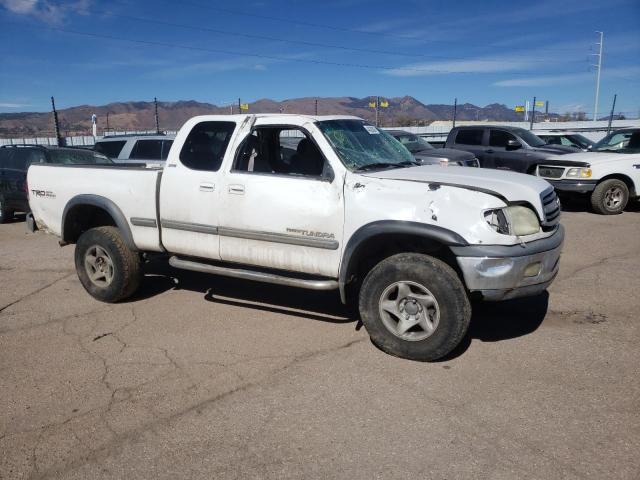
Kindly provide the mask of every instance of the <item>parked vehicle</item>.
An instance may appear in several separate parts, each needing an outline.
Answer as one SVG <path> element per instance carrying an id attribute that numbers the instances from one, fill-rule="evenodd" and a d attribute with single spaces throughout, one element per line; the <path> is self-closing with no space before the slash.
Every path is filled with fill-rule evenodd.
<path id="1" fill-rule="evenodd" d="M 464 126 L 452 128 L 447 138 L 446 147 L 472 152 L 478 159 L 481 167 L 511 170 L 523 173 L 533 174 L 538 163 L 552 156 L 576 151 L 576 149 L 559 145 L 553 146 L 547 144 L 530 131 L 521 128 L 504 126 Z"/>
<path id="2" fill-rule="evenodd" d="M 76 149 L 54 147 L 38 145 L 5 145 L 0 148 L 0 224 L 13 218 L 16 212 L 26 213 L 30 211 L 28 200 L 27 174 L 28 166 L 34 163 L 51 164 L 91 164 L 112 163 L 108 158 L 96 152 Z"/>
<path id="3" fill-rule="evenodd" d="M 594 146 L 595 142 L 578 133 L 570 132 L 543 132 L 536 135 L 548 145 L 562 145 L 575 148 L 584 151 L 588 151 Z"/>
<path id="4" fill-rule="evenodd" d="M 94 149 L 99 152 L 111 158 L 117 163 L 138 163 L 143 162 L 149 165 L 154 164 L 163 165 L 168 155 L 175 136 L 173 135 L 153 134 L 155 135 L 112 135 L 106 136 L 96 142 Z"/>
<path id="5" fill-rule="evenodd" d="M 471 317 L 470 296 L 493 301 L 542 293 L 556 276 L 564 236 L 556 194 L 548 182 L 533 176 L 468 168 L 443 168 L 433 165 L 418 165 L 410 153 L 388 134 L 356 117 L 288 115 L 199 116 L 187 121 L 178 134 L 164 170 L 144 168 L 32 166 L 29 171 L 30 199 L 37 227 L 60 237 L 62 244 L 75 244 L 75 263 L 80 282 L 90 294 L 101 301 L 115 302 L 133 295 L 141 281 L 141 253 L 169 253 L 172 267 L 314 290 L 338 290 L 343 302 L 358 302 L 361 318 L 373 341 L 388 353 L 419 360 L 435 360 L 449 353 L 464 337 Z M 298 144 L 291 154 L 293 137 Z"/>
<path id="6" fill-rule="evenodd" d="M 589 153 L 577 153 L 549 159 L 538 166 L 536 174 L 550 182 L 560 194 L 567 196 L 571 195 L 588 194 L 594 211 L 603 215 L 619 214 L 626 208 L 629 199 L 640 197 L 640 128 L 631 128 L 613 132 L 594 145 Z"/>
<path id="7" fill-rule="evenodd" d="M 412 154 L 417 161 L 422 164 L 437 164 L 446 166 L 451 165 L 479 167 L 478 159 L 471 153 L 460 150 L 456 150 L 447 148 L 435 148 L 428 142 L 424 139 L 412 133 L 400 130 L 384 130 L 405 146 Z"/>

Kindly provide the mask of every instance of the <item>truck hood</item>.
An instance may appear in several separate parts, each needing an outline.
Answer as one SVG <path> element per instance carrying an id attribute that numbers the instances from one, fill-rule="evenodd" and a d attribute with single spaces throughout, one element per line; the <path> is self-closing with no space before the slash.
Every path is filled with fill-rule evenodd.
<path id="1" fill-rule="evenodd" d="M 425 165 L 416 167 L 402 168 L 364 173 L 362 176 L 387 180 L 420 182 L 427 184 L 439 184 L 487 193 L 498 197 L 508 202 L 528 202 L 535 208 L 541 218 L 545 218 L 541 197 L 542 193 L 552 188 L 547 181 L 535 176 L 500 170 L 461 167 L 457 166 L 443 167 L 439 165 Z"/>
<path id="2" fill-rule="evenodd" d="M 579 151 L 577 148 L 569 146 L 561 145 L 547 145 L 539 147 L 532 147 L 528 150 L 543 153 L 555 154 L 557 155 L 565 153 L 569 154 L 574 153 Z"/>
<path id="3" fill-rule="evenodd" d="M 460 161 L 466 161 L 471 160 L 476 157 L 474 154 L 466 151 L 447 148 L 436 148 L 432 149 L 418 151 L 413 153 L 414 157 L 420 160 L 423 159 L 427 160 L 440 159 L 447 159 L 453 162 Z"/>
<path id="4" fill-rule="evenodd" d="M 630 153 L 598 152 L 582 152 L 580 153 L 576 153 L 549 158 L 549 160 L 553 160 L 554 164 L 561 165 L 562 163 L 567 161 L 572 162 L 582 162 L 587 163 L 592 166 L 595 165 L 610 163 L 618 161 L 636 161 L 640 160 L 640 154 Z"/>

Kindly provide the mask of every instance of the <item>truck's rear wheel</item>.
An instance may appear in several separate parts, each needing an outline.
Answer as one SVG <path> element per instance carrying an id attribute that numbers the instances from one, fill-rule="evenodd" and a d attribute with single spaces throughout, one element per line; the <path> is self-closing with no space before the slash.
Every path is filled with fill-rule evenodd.
<path id="1" fill-rule="evenodd" d="M 628 202 L 629 196 L 629 191 L 627 185 L 622 180 L 614 179 L 608 179 L 598 184 L 591 195 L 591 205 L 595 212 L 605 215 L 610 215 L 622 213 Z"/>
<path id="2" fill-rule="evenodd" d="M 464 286 L 453 269 L 443 262 L 428 255 L 416 254 L 397 254 L 382 261 L 369 272 L 362 285 L 359 302 L 361 318 L 373 342 L 386 352 L 400 357 L 422 361 L 432 361 L 442 358 L 453 350 L 465 336 L 470 321 L 471 308 Z"/>
<path id="3" fill-rule="evenodd" d="M 138 254 L 127 247 L 116 227 L 105 226 L 90 229 L 83 233 L 78 240 L 75 251 L 75 266 L 80 281 L 89 294 L 100 301 L 112 303 L 125 299 L 133 294 L 139 286 L 142 278 L 141 262 Z"/>

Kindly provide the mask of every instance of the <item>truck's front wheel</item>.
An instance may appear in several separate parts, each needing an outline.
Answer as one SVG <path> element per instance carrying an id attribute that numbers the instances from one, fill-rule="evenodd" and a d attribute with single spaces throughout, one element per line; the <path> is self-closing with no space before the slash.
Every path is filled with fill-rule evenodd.
<path id="1" fill-rule="evenodd" d="M 442 358 L 453 350 L 465 336 L 470 321 L 471 308 L 464 286 L 453 269 L 443 262 L 428 255 L 416 254 L 397 254 L 382 261 L 369 272 L 362 285 L 359 303 L 361 318 L 373 342 L 383 350 L 399 357 L 422 361 L 432 361 Z"/>
<path id="2" fill-rule="evenodd" d="M 629 190 L 626 184 L 622 180 L 616 179 L 608 179 L 598 184 L 591 195 L 591 204 L 595 212 L 605 215 L 612 215 L 622 213 L 627 204 L 629 197 Z"/>
<path id="3" fill-rule="evenodd" d="M 142 276 L 141 263 L 138 254 L 127 247 L 116 227 L 105 226 L 90 229 L 83 233 L 78 240 L 75 251 L 75 266 L 80 281 L 88 293 L 98 300 L 109 303 L 113 303 L 124 299 L 132 295 L 137 289 L 140 284 Z"/>

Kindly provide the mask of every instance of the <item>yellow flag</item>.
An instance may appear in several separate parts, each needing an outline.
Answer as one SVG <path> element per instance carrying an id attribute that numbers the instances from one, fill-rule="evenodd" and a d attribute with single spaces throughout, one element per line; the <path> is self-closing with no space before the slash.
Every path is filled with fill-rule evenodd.
<path id="1" fill-rule="evenodd" d="M 523 112 L 525 111 L 525 107 L 523 106 L 516 106 L 515 108 L 515 112 Z"/>
<path id="2" fill-rule="evenodd" d="M 248 110 L 249 108 L 249 104 L 243 103 L 245 104 L 240 104 L 240 109 L 243 110 Z"/>
<path id="3" fill-rule="evenodd" d="M 388 101 L 382 101 L 381 103 L 380 101 L 380 106 L 384 108 L 388 107 L 389 105 Z"/>
<path id="4" fill-rule="evenodd" d="M 370 102 L 368 103 L 369 107 L 374 108 L 376 107 L 376 103 L 374 102 Z"/>
<path id="5" fill-rule="evenodd" d="M 536 101 L 535 104 L 536 107 L 543 107 L 545 104 L 545 102 L 541 101 Z"/>

